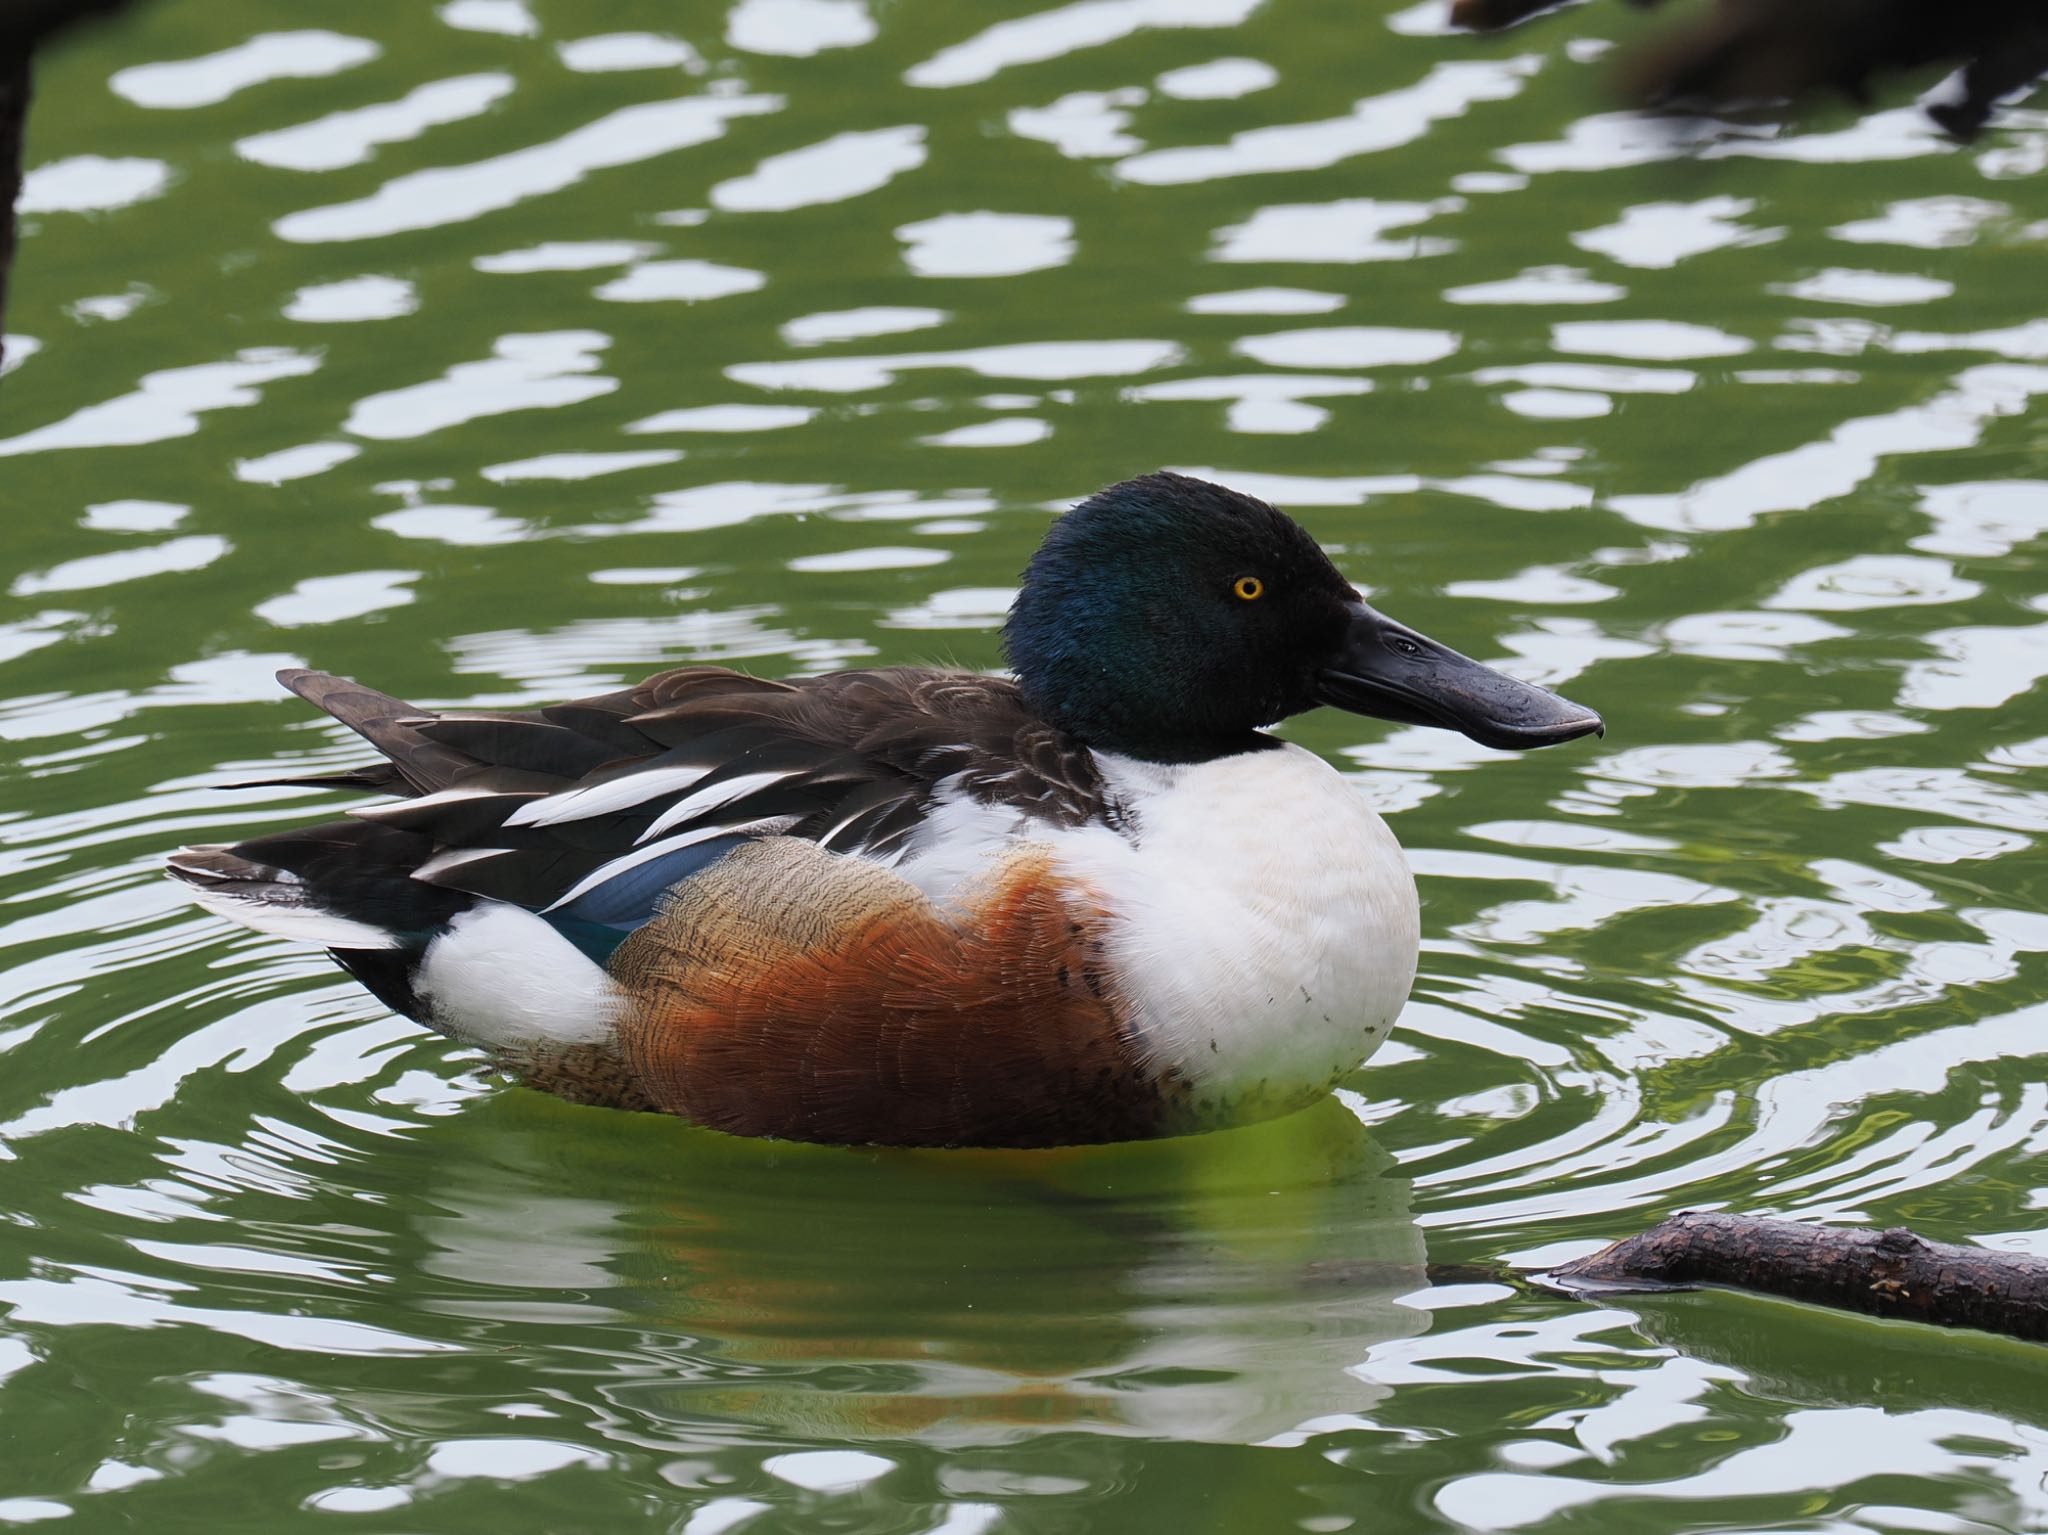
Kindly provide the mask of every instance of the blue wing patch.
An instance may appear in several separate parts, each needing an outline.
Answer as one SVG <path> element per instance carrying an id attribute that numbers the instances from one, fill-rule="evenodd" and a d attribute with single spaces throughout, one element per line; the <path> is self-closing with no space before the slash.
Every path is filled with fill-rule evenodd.
<path id="1" fill-rule="evenodd" d="M 671 888 L 705 869 L 735 847 L 754 838 L 741 834 L 710 838 L 624 870 L 592 887 L 573 901 L 541 915 L 591 959 L 603 965 L 623 940 L 653 917 L 661 901 Z"/>

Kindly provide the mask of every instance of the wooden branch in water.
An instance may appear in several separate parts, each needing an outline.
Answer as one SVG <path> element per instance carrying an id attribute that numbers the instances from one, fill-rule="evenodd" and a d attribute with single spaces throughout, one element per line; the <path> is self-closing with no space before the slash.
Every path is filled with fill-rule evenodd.
<path id="1" fill-rule="evenodd" d="M 1693 7 L 1624 57 L 1620 76 L 1624 94 L 1645 105 L 1691 105 L 1714 110 L 1763 101 L 1794 101 L 1832 89 L 1860 103 L 1869 99 L 1874 81 L 1933 66 L 1962 67 L 1961 99 L 1929 106 L 1928 113 L 1944 130 L 1966 141 L 1982 130 L 2000 98 L 2024 88 L 2048 70 L 2048 7 L 2015 0 L 1718 0 Z M 1452 20 L 1475 30 L 1496 30 L 1562 4 L 1565 0 L 1453 0 Z"/>
<path id="2" fill-rule="evenodd" d="M 1885 1317 L 1995 1332 L 2048 1342 L 2048 1259 L 1929 1241 L 1901 1227 L 1878 1232 L 1817 1226 L 1752 1216 L 1689 1212 L 1551 1272 L 1546 1281 L 1576 1294 L 1721 1285 Z"/>

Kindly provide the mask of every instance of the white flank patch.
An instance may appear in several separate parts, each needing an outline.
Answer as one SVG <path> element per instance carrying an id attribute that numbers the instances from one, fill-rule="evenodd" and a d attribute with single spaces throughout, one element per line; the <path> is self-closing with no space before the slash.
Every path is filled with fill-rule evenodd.
<path id="1" fill-rule="evenodd" d="M 414 982 L 415 990 L 431 1008 L 436 1025 L 462 1040 L 489 1046 L 510 1047 L 536 1043 L 581 1044 L 611 1039 L 624 999 L 602 970 L 547 923 L 522 908 L 490 901 L 460 915 L 428 946 Z"/>
<path id="2" fill-rule="evenodd" d="M 628 808 L 669 793 L 685 790 L 713 771 L 707 767 L 683 767 L 635 772 L 598 785 L 548 796 L 518 809 L 503 823 L 508 826 L 547 825 L 599 816 Z"/>
<path id="3" fill-rule="evenodd" d="M 274 902 L 261 892 L 280 890 L 280 885 L 223 885 L 212 888 L 188 887 L 188 897 L 205 910 L 250 929 L 301 942 L 329 948 L 360 950 L 386 950 L 400 946 L 395 935 L 373 926 L 304 905 Z"/>
<path id="4" fill-rule="evenodd" d="M 1113 972 L 1154 1061 L 1177 1066 L 1226 1105 L 1241 1097 L 1271 1106 L 1318 1091 L 1369 1055 L 1387 1035 L 1413 984 L 1419 941 L 1419 908 L 1412 875 L 1395 837 L 1350 784 L 1313 753 L 1288 745 L 1195 764 L 1166 766 L 1096 754 L 1110 785 L 1134 823 L 1128 836 L 1093 827 L 1045 835 L 1064 871 L 1096 893 L 1115 920 L 1109 944 Z"/>

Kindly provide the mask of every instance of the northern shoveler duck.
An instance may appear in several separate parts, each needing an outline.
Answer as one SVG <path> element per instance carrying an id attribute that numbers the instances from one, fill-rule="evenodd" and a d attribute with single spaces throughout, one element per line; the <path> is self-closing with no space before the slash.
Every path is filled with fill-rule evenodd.
<path id="1" fill-rule="evenodd" d="M 576 1101 L 669 1112 L 732 1133 L 838 1143 L 1023 1146 L 1143 1138 L 1217 1128 L 1289 1111 L 1322 1095 L 1384 1040 L 1412 984 L 1420 938 L 1416 887 L 1395 837 L 1332 766 L 1263 728 L 1320 704 L 1405 723 L 1445 726 L 1504 750 L 1550 745 L 1601 730 L 1593 712 L 1477 663 L 1374 611 L 1298 524 L 1260 500 L 1193 478 L 1158 472 L 1104 490 L 1057 520 L 1029 566 L 1003 632 L 1014 678 L 897 667 L 774 682 L 708 666 L 670 670 L 628 690 L 526 712 L 428 712 L 341 678 L 295 669 L 279 680 L 379 748 L 380 763 L 293 781 L 391 796 L 326 824 L 179 852 L 169 865 L 204 907 L 253 928 L 321 945 L 386 1005 L 488 1053 L 523 1081 Z"/>

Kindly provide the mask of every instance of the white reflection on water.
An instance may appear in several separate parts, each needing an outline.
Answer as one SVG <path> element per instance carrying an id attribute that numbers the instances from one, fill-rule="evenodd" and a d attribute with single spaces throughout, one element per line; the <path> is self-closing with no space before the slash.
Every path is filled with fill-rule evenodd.
<path id="1" fill-rule="evenodd" d="M 1885 843 L 1878 843 L 1878 850 L 1895 858 L 1908 858 L 1917 864 L 1960 864 L 1984 858 L 2004 858 L 2009 853 L 2020 853 L 2035 844 L 2033 837 L 2021 837 L 2017 831 L 1994 831 L 1989 827 L 1908 827 Z"/>
<path id="2" fill-rule="evenodd" d="M 881 189 L 897 176 L 926 162 L 925 129 L 917 124 L 841 133 L 823 141 L 766 158 L 750 174 L 717 184 L 710 193 L 712 205 L 723 210 L 759 212 L 785 211 L 845 201 Z"/>
<path id="3" fill-rule="evenodd" d="M 1653 361 L 1697 359 L 1737 355 L 1753 350 L 1753 342 L 1710 325 L 1669 320 L 1586 320 L 1562 322 L 1552 327 L 1552 344 L 1558 351 Z"/>
<path id="4" fill-rule="evenodd" d="M 1225 424 L 1235 432 L 1291 434 L 1313 432 L 1329 419 L 1330 411 L 1304 402 L 1312 399 L 1367 394 L 1373 387 L 1371 380 L 1309 374 L 1246 374 L 1229 376 L 1186 378 L 1139 386 L 1125 391 L 1125 397 L 1137 401 L 1229 401 Z"/>
<path id="5" fill-rule="evenodd" d="M 905 81 L 915 87 L 938 88 L 977 84 L 1008 68 L 1051 60 L 1120 40 L 1146 28 L 1213 28 L 1238 25 L 1257 9 L 1261 0 L 1077 0 L 1071 4 L 996 23 L 967 41 L 947 47 L 905 73 Z"/>
<path id="6" fill-rule="evenodd" d="M 1280 506 L 1361 506 L 1374 497 L 1412 492 L 1422 487 L 1419 475 L 1401 474 L 1331 477 L 1270 473 L 1228 468 L 1177 466 L 1177 472 L 1200 478 L 1215 480 Z"/>
<path id="7" fill-rule="evenodd" d="M 532 481 L 581 481 L 607 474 L 675 463 L 685 457 L 681 450 L 654 449 L 637 451 L 557 453 L 486 466 L 479 471 L 483 478 L 498 484 Z"/>
<path id="8" fill-rule="evenodd" d="M 1442 296 L 1449 302 L 1463 304 L 1523 304 L 1536 305 L 1605 303 L 1626 297 L 1628 290 L 1620 285 L 1590 278 L 1583 269 L 1565 266 L 1534 266 L 1511 278 L 1458 286 L 1445 290 Z"/>
<path id="9" fill-rule="evenodd" d="M 1346 301 L 1343 295 L 1319 291 L 1294 288 L 1264 287 L 1201 294 L 1187 300 L 1185 306 L 1190 313 L 1223 315 L 1260 314 L 1281 315 L 1327 313 L 1343 307 Z"/>
<path id="10" fill-rule="evenodd" d="M 1415 85 L 1358 101 L 1348 116 L 1319 122 L 1262 126 L 1237 132 L 1226 145 L 1170 148 L 1141 153 L 1118 163 L 1115 171 L 1125 180 L 1143 185 L 1176 185 L 1238 176 L 1323 169 L 1353 157 L 1393 149 L 1420 140 L 1437 121 L 1460 117 L 1477 104 L 1512 99 L 1541 62 L 1533 55 L 1501 61 L 1451 61 L 1437 64 Z"/>
<path id="11" fill-rule="evenodd" d="M 1930 518 L 1934 530 L 1910 540 L 1912 548 L 1959 557 L 1998 558 L 2048 531 L 2048 481 L 2017 479 L 1984 482 L 1978 481 L 1926 486 L 1918 508 Z"/>
<path id="12" fill-rule="evenodd" d="M 1166 71 L 1156 78 L 1155 85 L 1164 96 L 1186 100 L 1213 100 L 1236 99 L 1270 87 L 1279 81 L 1278 71 L 1264 61 L 1240 57 L 1223 57 L 1201 64 Z"/>
<path id="13" fill-rule="evenodd" d="M 1244 337 L 1234 344 L 1233 350 L 1275 367 L 1418 367 L 1444 359 L 1457 351 L 1462 340 L 1457 332 L 1413 328 L 1357 326 L 1304 329 Z"/>
<path id="14" fill-rule="evenodd" d="M 780 110 L 784 100 L 771 95 L 695 96 L 623 107 L 552 140 L 466 165 L 409 172 L 390 181 L 369 197 L 288 214 L 276 221 L 274 231 L 283 240 L 302 243 L 369 239 L 467 221 L 572 186 L 595 171 L 627 165 L 721 137 L 730 120 Z"/>
<path id="15" fill-rule="evenodd" d="M 1627 208 L 1615 224 L 1572 234 L 1570 243 L 1624 265 L 1640 269 L 1667 269 L 1688 258 L 1716 250 L 1752 247 L 1781 240 L 1787 231 L 1782 227 L 1761 228 L 1740 223 L 1741 216 L 1755 212 L 1756 201 L 1723 195 L 1692 203 L 1650 203 Z"/>
<path id="16" fill-rule="evenodd" d="M 764 389 L 804 388 L 829 393 L 852 393 L 881 389 L 892 383 L 900 373 L 913 370 L 961 368 L 989 378 L 1056 381 L 1129 375 L 1160 369 L 1180 360 L 1181 350 L 1175 343 L 1152 340 L 1022 342 L 954 351 L 736 364 L 725 369 L 728 378 Z"/>
<path id="17" fill-rule="evenodd" d="M 850 492 L 834 485 L 751 481 L 725 481 L 660 492 L 650 498 L 644 511 L 629 520 L 586 524 L 566 530 L 581 538 L 653 533 L 688 533 L 742 525 L 762 518 L 824 513 L 842 521 L 913 520 L 944 513 L 972 513 L 990 510 L 994 503 L 973 493 L 954 492 L 935 497 L 904 490 Z"/>
<path id="18" fill-rule="evenodd" d="M 391 608 L 406 606 L 417 599 L 410 587 L 422 578 L 419 571 L 369 570 L 335 576 L 303 578 L 286 594 L 256 604 L 254 614 L 275 626 L 289 628 L 351 620 Z"/>
<path id="19" fill-rule="evenodd" d="M 1846 495 L 1874 474 L 1884 457 L 1951 450 L 1975 445 L 1989 421 L 2025 411 L 2035 395 L 2048 391 L 2048 369 L 1995 363 L 1970 368 L 1955 376 L 1950 388 L 1927 402 L 1841 423 L 1825 440 L 1766 456 L 1676 494 L 1615 496 L 1607 504 L 1641 526 L 1694 531 L 1724 531 L 1749 527 L 1766 513 L 1807 508 L 1827 499 Z"/>
<path id="20" fill-rule="evenodd" d="M 1893 244 L 1920 249 L 1956 248 L 1971 243 L 1985 223 L 2009 214 L 2012 210 L 2003 202 L 1970 196 L 1946 195 L 1898 200 L 1888 205 L 1881 216 L 1845 222 L 1828 231 L 1835 239 L 1856 243 Z"/>
<path id="21" fill-rule="evenodd" d="M 1767 139 L 1755 138 L 1733 140 L 1710 146 L 1705 155 L 1710 158 L 1729 156 L 1796 161 L 1812 164 L 1869 164 L 1956 153 L 1959 146 L 1916 104 L 1870 112 L 1846 128 L 1830 131 L 1788 132 Z"/>
<path id="22" fill-rule="evenodd" d="M 1944 605 L 1964 601 L 1983 592 L 1982 584 L 1957 577 L 1950 561 L 1926 556 L 1890 555 L 1860 555 L 1837 563 L 1811 568 L 1789 580 L 1763 602 L 1764 607 L 1820 611 L 1855 611 L 1907 606 Z"/>
<path id="23" fill-rule="evenodd" d="M 1609 393 L 1684 394 L 1699 382 L 1699 375 L 1686 369 L 1633 367 L 1611 364 L 1547 362 L 1477 370 L 1471 377 L 1479 384 L 1510 382 L 1545 388 L 1573 389 Z"/>
<path id="24" fill-rule="evenodd" d="M 11 596 L 30 597 L 52 593 L 99 589 L 160 574 L 198 570 L 210 565 L 230 551 L 230 541 L 217 535 L 191 535 L 144 547 L 134 547 L 68 560 L 41 572 L 30 572 L 17 576 L 9 586 Z"/>
<path id="25" fill-rule="evenodd" d="M 200 415 L 210 411 L 254 405 L 263 398 L 258 385 L 311 373 L 319 367 L 318 355 L 279 348 L 251 348 L 238 353 L 235 360 L 163 370 L 144 375 L 134 392 L 82 409 L 59 421 L 0 441 L 0 457 L 63 448 L 95 448 L 148 443 L 192 435 L 200 429 Z"/>
<path id="26" fill-rule="evenodd" d="M 670 432 L 699 432 L 722 433 L 776 430 L 803 425 L 818 415 L 815 409 L 800 405 L 736 404 L 687 407 L 663 412 L 629 424 L 624 430 L 636 434 L 654 434 Z"/>
<path id="27" fill-rule="evenodd" d="M 1595 418 L 1609 414 L 1613 408 L 1613 400 L 1604 394 L 1585 391 L 1548 388 L 1530 388 L 1511 391 L 1502 396 L 1500 403 L 1514 414 L 1537 420 L 1575 420 Z"/>
<path id="28" fill-rule="evenodd" d="M 523 0 L 445 0 L 436 13 L 446 25 L 461 30 L 489 33 L 513 37 L 529 37 L 539 35 L 539 23 Z"/>
<path id="29" fill-rule="evenodd" d="M 602 396 L 619 388 L 617 379 L 596 373 L 600 354 L 612 340 L 602 332 L 584 330 L 501 336 L 494 345 L 492 359 L 455 365 L 437 380 L 370 395 L 356 402 L 343 428 L 358 436 L 386 440 L 418 438 L 474 420 L 508 412 L 559 407 Z"/>
<path id="30" fill-rule="evenodd" d="M 307 323 L 349 323 L 402 317 L 418 310 L 417 289 L 409 281 L 381 275 L 366 276 L 304 287 L 295 292 L 282 311 L 286 319 Z"/>
<path id="31" fill-rule="evenodd" d="M 1577 575 L 1562 567 L 1538 566 L 1526 569 L 1511 577 L 1495 580 L 1468 580 L 1449 583 L 1443 588 L 1448 595 L 1535 605 L 1576 605 L 1607 600 L 1619 595 L 1618 589 L 1605 583 Z"/>
<path id="32" fill-rule="evenodd" d="M 1000 623 L 1016 596 L 1015 587 L 974 587 L 935 591 L 920 603 L 892 610 L 883 622 L 884 627 L 915 629 L 985 629 Z"/>
<path id="33" fill-rule="evenodd" d="M 1957 334 L 1899 331 L 1887 340 L 1880 335 L 1876 343 L 1903 354 L 1958 350 L 1981 351 L 2015 360 L 2032 361 L 2048 360 L 2048 320 L 2030 320 L 2008 327 Z"/>
<path id="34" fill-rule="evenodd" d="M 772 622 L 781 612 L 765 605 L 725 610 L 699 610 L 636 618 L 592 619 L 539 631 L 504 630 L 456 637 L 446 643 L 454 670 L 461 675 L 485 674 L 506 678 L 519 685 L 518 699 L 552 703 L 575 693 L 602 691 L 637 681 L 682 655 L 706 664 L 731 664 L 772 657 L 793 673 L 808 674 L 850 665 L 873 652 L 865 643 L 823 637 L 805 638 Z"/>
<path id="35" fill-rule="evenodd" d="M 176 526 L 193 510 L 189 505 L 134 499 L 126 499 L 90 505 L 79 524 L 88 530 L 114 532 L 160 532 Z"/>
<path id="36" fill-rule="evenodd" d="M 97 155 L 76 155 L 37 166 L 25 176 L 17 200 L 17 210 L 24 214 L 59 212 L 102 212 L 126 207 L 161 195 L 170 183 L 171 168 L 160 160 L 138 157 L 109 158 Z"/>
<path id="37" fill-rule="evenodd" d="M 1931 728 L 1928 724 L 1902 715 L 1880 711 L 1818 710 L 1772 731 L 1776 739 L 1791 742 L 1822 742 L 1840 740 L 1878 740 L 1896 736 L 1924 734 Z"/>
<path id="38" fill-rule="evenodd" d="M 1905 667 L 1897 699 L 1899 707 L 1938 711 L 1998 708 L 2025 694 L 2048 673 L 2048 624 L 1965 627 L 1933 631 L 1923 637 L 1939 658 L 1912 662 Z M 2040 611 L 2045 605 L 2038 597 L 2030 604 Z"/>
<path id="39" fill-rule="evenodd" d="M 904 245 L 903 261 L 915 273 L 925 277 L 970 278 L 1010 276 L 1062 267 L 1075 255 L 1074 222 L 1065 216 L 980 211 L 942 215 L 898 227 L 894 233 Z"/>
<path id="40" fill-rule="evenodd" d="M 1357 262 L 1404 259 L 1447 253 L 1457 248 L 1453 240 L 1415 235 L 1388 238 L 1388 234 L 1464 208 L 1462 198 L 1441 198 L 1427 203 L 1355 198 L 1325 203 L 1276 205 L 1258 208 L 1246 222 L 1221 228 L 1210 259 L 1221 262 Z"/>
<path id="41" fill-rule="evenodd" d="M 557 54 L 567 68 L 582 73 L 610 73 L 659 68 L 683 68 L 692 73 L 703 73 L 708 66 L 694 48 L 679 38 L 657 33 L 611 33 L 574 39 L 557 45 Z"/>
<path id="42" fill-rule="evenodd" d="M 862 45 L 875 37 L 877 28 L 863 0 L 739 0 L 727 17 L 726 39 L 730 45 L 745 52 L 792 57 L 810 57 L 822 51 Z"/>
<path id="43" fill-rule="evenodd" d="M 491 72 L 448 78 L 419 86 L 397 101 L 347 109 L 289 128 L 270 130 L 238 140 L 233 147 L 244 159 L 272 167 L 302 171 L 330 171 L 369 161 L 380 146 L 415 140 L 430 129 L 480 115 L 513 90 L 515 81 L 507 74 Z"/>
<path id="44" fill-rule="evenodd" d="M 1051 424 L 1039 418 L 1013 416 L 969 424 L 919 439 L 927 445 L 941 447 L 997 448 L 1023 446 L 1043 440 L 1052 434 Z"/>
<path id="45" fill-rule="evenodd" d="M 780 1480 L 816 1492 L 840 1491 L 864 1485 L 896 1469 L 895 1462 L 881 1456 L 859 1451 L 828 1451 L 795 1452 L 771 1457 L 763 1462 L 763 1469 Z"/>
<path id="46" fill-rule="evenodd" d="M 88 1322 L 137 1329 L 181 1325 L 201 1327 L 224 1336 L 244 1338 L 282 1350 L 348 1356 L 404 1356 L 449 1352 L 458 1347 L 404 1334 L 381 1326 L 305 1313 L 208 1307 L 168 1298 L 163 1287 L 139 1275 L 111 1272 L 0 1281 L 0 1299 L 12 1307 L 11 1319 L 18 1324 L 62 1326 Z"/>
<path id="47" fill-rule="evenodd" d="M 950 318 L 948 311 L 921 307 L 895 306 L 873 306 L 856 309 L 822 312 L 797 317 L 781 325 L 779 334 L 793 346 L 821 345 L 833 342 L 912 332 L 937 326 Z M 788 410 L 794 407 L 764 407 L 771 410 Z"/>
<path id="48" fill-rule="evenodd" d="M 643 242 L 625 241 L 571 241 L 545 243 L 525 249 L 475 257 L 471 263 L 478 271 L 501 274 L 591 270 L 627 264 L 656 252 L 660 247 Z"/>
<path id="49" fill-rule="evenodd" d="M 700 302 L 761 290 L 766 284 L 766 276 L 759 271 L 689 258 L 640 262 L 629 267 L 623 274 L 595 288 L 594 297 L 613 302 Z"/>
<path id="50" fill-rule="evenodd" d="M 1975 1490 L 1983 1477 L 1999 1490 L 1993 1516 L 2036 1525 L 2048 1512 L 2048 1450 L 2001 1417 L 1957 1409 L 1930 1409 L 1894 1415 L 1876 1407 L 1832 1406 L 1788 1411 L 1783 1418 L 1783 1438 L 1726 1453 L 1697 1474 L 1654 1480 L 1623 1479 L 1610 1475 L 1566 1475 L 1559 1471 L 1481 1473 L 1447 1484 L 1435 1494 L 1438 1511 L 1468 1528 L 1487 1531 L 1521 1529 L 1572 1511 L 1616 1503 L 1646 1508 L 1675 1503 L 1697 1503 L 1724 1516 L 1733 1500 L 1809 1493 L 1819 1466 L 1840 1495 L 1849 1495 L 1866 1482 L 1881 1488 L 1911 1480 Z M 1874 1497 L 1857 1499 L 1867 1513 L 1885 1521 L 1877 1527 L 1965 1532 L 1995 1528 L 1970 1521 L 1929 1522 L 1919 1511 L 1875 1508 Z M 1673 1417 L 1630 1424 L 1629 1439 L 1709 1414 L 1698 1406 Z M 1704 1377 L 1684 1359 L 1671 1360 L 1671 1374 L 1696 1377 L 1695 1396 L 1713 1379 L 1743 1378 L 1732 1371 Z M 1824 1527 L 1847 1535 L 1874 1527 L 1859 1520 Z M 1892 1524 L 1886 1514 L 1906 1515 L 1906 1523 Z"/>
<path id="51" fill-rule="evenodd" d="M 139 106 L 163 109 L 184 109 L 214 105 L 249 87 L 277 80 L 322 78 L 353 68 L 378 56 L 382 49 L 368 40 L 321 29 L 282 33 L 263 33 L 222 51 L 202 57 L 132 66 L 114 72 L 107 84 L 117 94 Z"/>
<path id="52" fill-rule="evenodd" d="M 1018 136 L 1051 144 L 1069 159 L 1089 159 L 1126 155 L 1143 148 L 1143 141 L 1127 132 L 1136 108 L 1148 100 L 1148 93 L 1141 87 L 1126 87 L 1105 91 L 1070 92 L 1043 108 L 1013 108 L 1007 119 L 1010 130 Z"/>
<path id="53" fill-rule="evenodd" d="M 1682 158 L 1736 130 L 1714 119 L 1654 117 L 1632 112 L 1616 112 L 1579 118 L 1570 124 L 1561 139 L 1549 142 L 1518 144 L 1496 151 L 1494 156 L 1516 171 L 1529 175 L 1563 172 L 1595 172 Z"/>
<path id="54" fill-rule="evenodd" d="M 1771 285 L 1770 291 L 1811 302 L 1822 302 L 1887 308 L 1929 302 L 1948 297 L 1956 291 L 1952 281 L 1918 274 L 1828 267 L 1795 282 Z"/>
<path id="55" fill-rule="evenodd" d="M 829 574 L 919 568 L 945 563 L 951 557 L 948 551 L 915 547 L 876 546 L 796 557 L 787 562 L 787 568 L 795 572 Z"/>
<path id="56" fill-rule="evenodd" d="M 235 477 L 243 482 L 275 486 L 316 475 L 359 456 L 362 450 L 355 444 L 332 442 L 317 442 L 283 449 L 255 458 L 236 461 L 234 468 Z"/>

